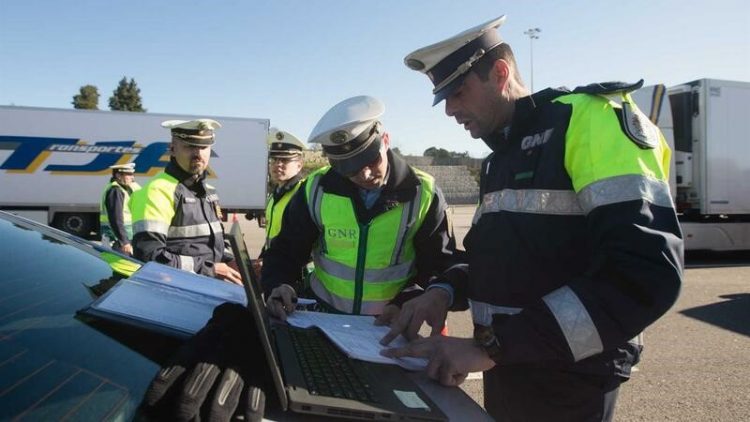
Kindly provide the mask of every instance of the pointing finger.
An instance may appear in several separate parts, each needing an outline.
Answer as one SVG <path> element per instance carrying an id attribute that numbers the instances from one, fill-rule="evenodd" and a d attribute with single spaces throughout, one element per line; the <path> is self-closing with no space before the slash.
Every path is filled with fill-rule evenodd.
<path id="1" fill-rule="evenodd" d="M 388 345 L 392 341 L 405 330 L 411 319 L 412 310 L 408 309 L 403 309 L 396 321 L 392 324 L 389 332 L 381 339 L 380 343 L 383 345 Z"/>

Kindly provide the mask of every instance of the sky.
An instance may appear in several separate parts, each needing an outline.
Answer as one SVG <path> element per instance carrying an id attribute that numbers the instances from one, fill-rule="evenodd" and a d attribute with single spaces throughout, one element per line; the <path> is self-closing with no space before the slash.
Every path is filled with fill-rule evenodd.
<path id="1" fill-rule="evenodd" d="M 413 50 L 443 39 L 504 14 L 508 18 L 500 30 L 502 38 L 513 47 L 524 81 L 536 91 L 549 87 L 573 87 L 601 81 L 636 81 L 643 78 L 647 85 L 661 83 L 670 86 L 702 78 L 750 81 L 750 3 L 746 0 L 513 1 L 467 0 L 158 0 L 0 0 L 0 105 L 71 108 L 71 100 L 87 83 L 99 88 L 99 109 L 108 109 L 108 99 L 123 77 L 136 80 L 146 110 L 159 113 L 262 118 L 306 141 L 314 125 L 330 107 L 349 97 L 368 94 L 381 100 L 386 108 L 382 120 L 391 137 L 391 143 L 404 153 L 419 155 L 430 146 L 482 157 L 490 150 L 444 114 L 443 104 L 432 107 L 432 85 L 424 75 L 405 68 L 402 58 Z M 532 40 L 523 32 L 531 28 L 540 28 L 539 38 Z"/>

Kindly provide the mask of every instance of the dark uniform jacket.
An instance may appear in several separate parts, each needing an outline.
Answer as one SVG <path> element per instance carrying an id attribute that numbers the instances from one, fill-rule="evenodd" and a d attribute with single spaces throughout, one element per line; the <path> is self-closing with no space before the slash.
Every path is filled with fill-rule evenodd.
<path id="1" fill-rule="evenodd" d="M 313 245 L 318 238 L 320 233 L 310 214 L 303 185 L 294 195 L 284 213 L 281 232 L 272 240 L 270 248 L 265 251 L 262 272 L 263 287 L 267 293 L 281 284 L 296 280 L 301 269 L 309 260 Z M 346 178 L 333 171 L 329 171 L 320 179 L 320 186 L 324 191 L 351 198 L 353 203 L 358 221 L 364 224 L 393 207 L 398 203 L 406 203 L 414 198 L 419 182 L 418 178 L 405 161 L 388 151 L 390 167 L 388 179 L 379 197 L 370 209 L 366 208 L 360 196 L 358 187 Z M 440 189 L 436 186 L 433 200 L 424 222 L 415 235 L 416 261 L 417 275 L 414 281 L 424 287 L 432 276 L 439 274 L 445 269 L 455 250 L 455 241 L 449 229 L 450 225 L 446 213 L 447 205 Z M 392 301 L 399 305 L 418 294 L 419 290 L 408 289 Z"/>
<path id="2" fill-rule="evenodd" d="M 651 163 L 662 157 L 653 151 L 668 151 L 659 132 L 657 145 L 640 145 L 628 136 L 622 126 L 629 117 L 598 93 L 618 96 L 622 86 L 594 85 L 570 91 L 548 89 L 516 101 L 511 127 L 485 141 L 493 151 L 483 164 L 480 191 L 483 199 L 464 242 L 468 260 L 452 268 L 447 275 L 456 290 L 456 297 L 471 298 L 475 323 L 483 317 L 474 313 L 475 302 L 495 307 L 483 321 L 493 327 L 502 347 L 500 365 L 532 364 L 585 373 L 628 376 L 631 365 L 638 361 L 641 346 L 630 340 L 667 311 L 676 300 L 680 287 L 683 261 L 681 233 L 669 193 L 668 184 Z M 581 179 L 592 179 L 581 187 Z"/>
<path id="3" fill-rule="evenodd" d="M 156 176 L 142 189 L 136 192 L 131 200 L 134 232 L 133 243 L 135 257 L 144 261 L 154 261 L 188 271 L 209 276 L 215 276 L 213 264 L 217 262 L 230 262 L 233 258 L 224 237 L 220 216 L 219 198 L 214 188 L 207 184 L 205 173 L 196 179 L 186 172 L 172 159 L 163 173 Z"/>

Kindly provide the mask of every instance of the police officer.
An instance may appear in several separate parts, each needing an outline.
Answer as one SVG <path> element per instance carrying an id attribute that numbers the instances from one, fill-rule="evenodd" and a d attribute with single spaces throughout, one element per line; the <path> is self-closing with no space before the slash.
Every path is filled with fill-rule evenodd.
<path id="1" fill-rule="evenodd" d="M 141 188 L 134 180 L 135 167 L 134 163 L 111 165 L 112 175 L 109 183 L 103 191 L 100 203 L 100 229 L 102 236 L 102 243 L 131 256 L 133 255 L 133 248 L 130 240 L 133 236 L 131 212 L 128 204 L 131 194 Z"/>
<path id="2" fill-rule="evenodd" d="M 295 136 L 290 133 L 272 127 L 267 139 L 269 150 L 269 173 L 273 188 L 268 200 L 265 213 L 266 221 L 266 239 L 263 247 L 268 249 L 271 240 L 280 232 L 283 213 L 292 196 L 296 193 L 303 181 L 300 173 L 303 166 L 303 156 L 304 144 Z"/>
<path id="3" fill-rule="evenodd" d="M 309 174 L 305 183 L 291 200 L 284 215 L 281 231 L 265 252 L 262 276 L 269 312 L 282 319 L 294 309 L 293 302 L 297 293 L 290 284 L 312 254 L 315 268 L 310 276 L 309 287 L 324 311 L 352 314 L 380 315 L 380 323 L 388 322 L 397 314 L 402 303 L 422 293 L 432 277 L 442 271 L 455 246 L 450 234 L 445 201 L 432 176 L 409 166 L 389 149 L 390 137 L 380 120 L 385 107 L 379 100 L 368 96 L 357 96 L 338 103 L 325 113 L 312 131 L 308 143 L 320 143 L 331 164 Z M 430 297 L 438 290 L 446 291 L 444 285 L 423 294 Z M 442 330 L 442 321 L 432 329 Z"/>
<path id="4" fill-rule="evenodd" d="M 440 278 L 454 288 L 454 298 L 469 297 L 475 329 L 475 339 L 436 337 L 413 340 L 407 347 L 385 351 L 384 355 L 429 357 L 428 375 L 447 385 L 461 384 L 468 372 L 483 371 L 485 407 L 496 420 L 561 421 L 612 420 L 619 385 L 627 379 L 642 350 L 638 335 L 673 305 L 680 289 L 683 263 L 683 241 L 668 187 L 669 149 L 661 133 L 638 109 L 628 93 L 642 84 L 600 83 L 574 89 L 547 89 L 531 94 L 524 85 L 509 45 L 501 40 L 496 29 L 506 20 L 502 16 L 443 41 L 414 51 L 404 59 L 408 67 L 427 74 L 433 83 L 434 105 L 445 100 L 445 113 L 493 150 L 481 168 L 481 202 L 464 243 L 468 257 Z M 403 330 L 413 336 L 408 326 L 417 326 L 405 308 L 384 342 Z M 442 299 L 428 305 L 445 310 L 449 301 Z"/>
<path id="5" fill-rule="evenodd" d="M 269 174 L 272 186 L 272 191 L 268 198 L 264 215 L 265 221 L 265 232 L 266 236 L 261 255 L 258 259 L 253 261 L 253 269 L 259 277 L 262 265 L 262 254 L 270 245 L 271 240 L 278 234 L 281 228 L 283 214 L 290 200 L 302 184 L 303 180 L 301 173 L 303 165 L 303 156 L 304 144 L 295 136 L 290 133 L 271 127 L 267 140 L 269 151 Z M 258 216 L 252 215 L 252 219 Z"/>
<path id="6" fill-rule="evenodd" d="M 161 126 L 170 129 L 172 138 L 169 149 L 171 157 L 165 171 L 152 178 L 131 200 L 135 234 L 133 240 L 135 257 L 144 261 L 154 261 L 188 271 L 242 284 L 239 273 L 226 264 L 234 259 L 224 238 L 218 195 L 214 187 L 206 182 L 207 172 L 212 146 L 215 141 L 215 129 L 221 127 L 219 123 L 210 119 L 188 120 L 171 120 L 163 122 Z"/>

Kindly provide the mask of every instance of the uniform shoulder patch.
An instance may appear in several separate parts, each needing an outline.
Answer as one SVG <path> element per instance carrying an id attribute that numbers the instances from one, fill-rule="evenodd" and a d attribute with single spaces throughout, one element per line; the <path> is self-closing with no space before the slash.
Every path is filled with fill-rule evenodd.
<path id="1" fill-rule="evenodd" d="M 628 137 L 632 141 L 641 149 L 653 149 L 657 147 L 659 143 L 659 129 L 636 107 L 632 107 L 629 102 L 623 102 L 621 110 L 617 113 L 622 130 Z"/>

